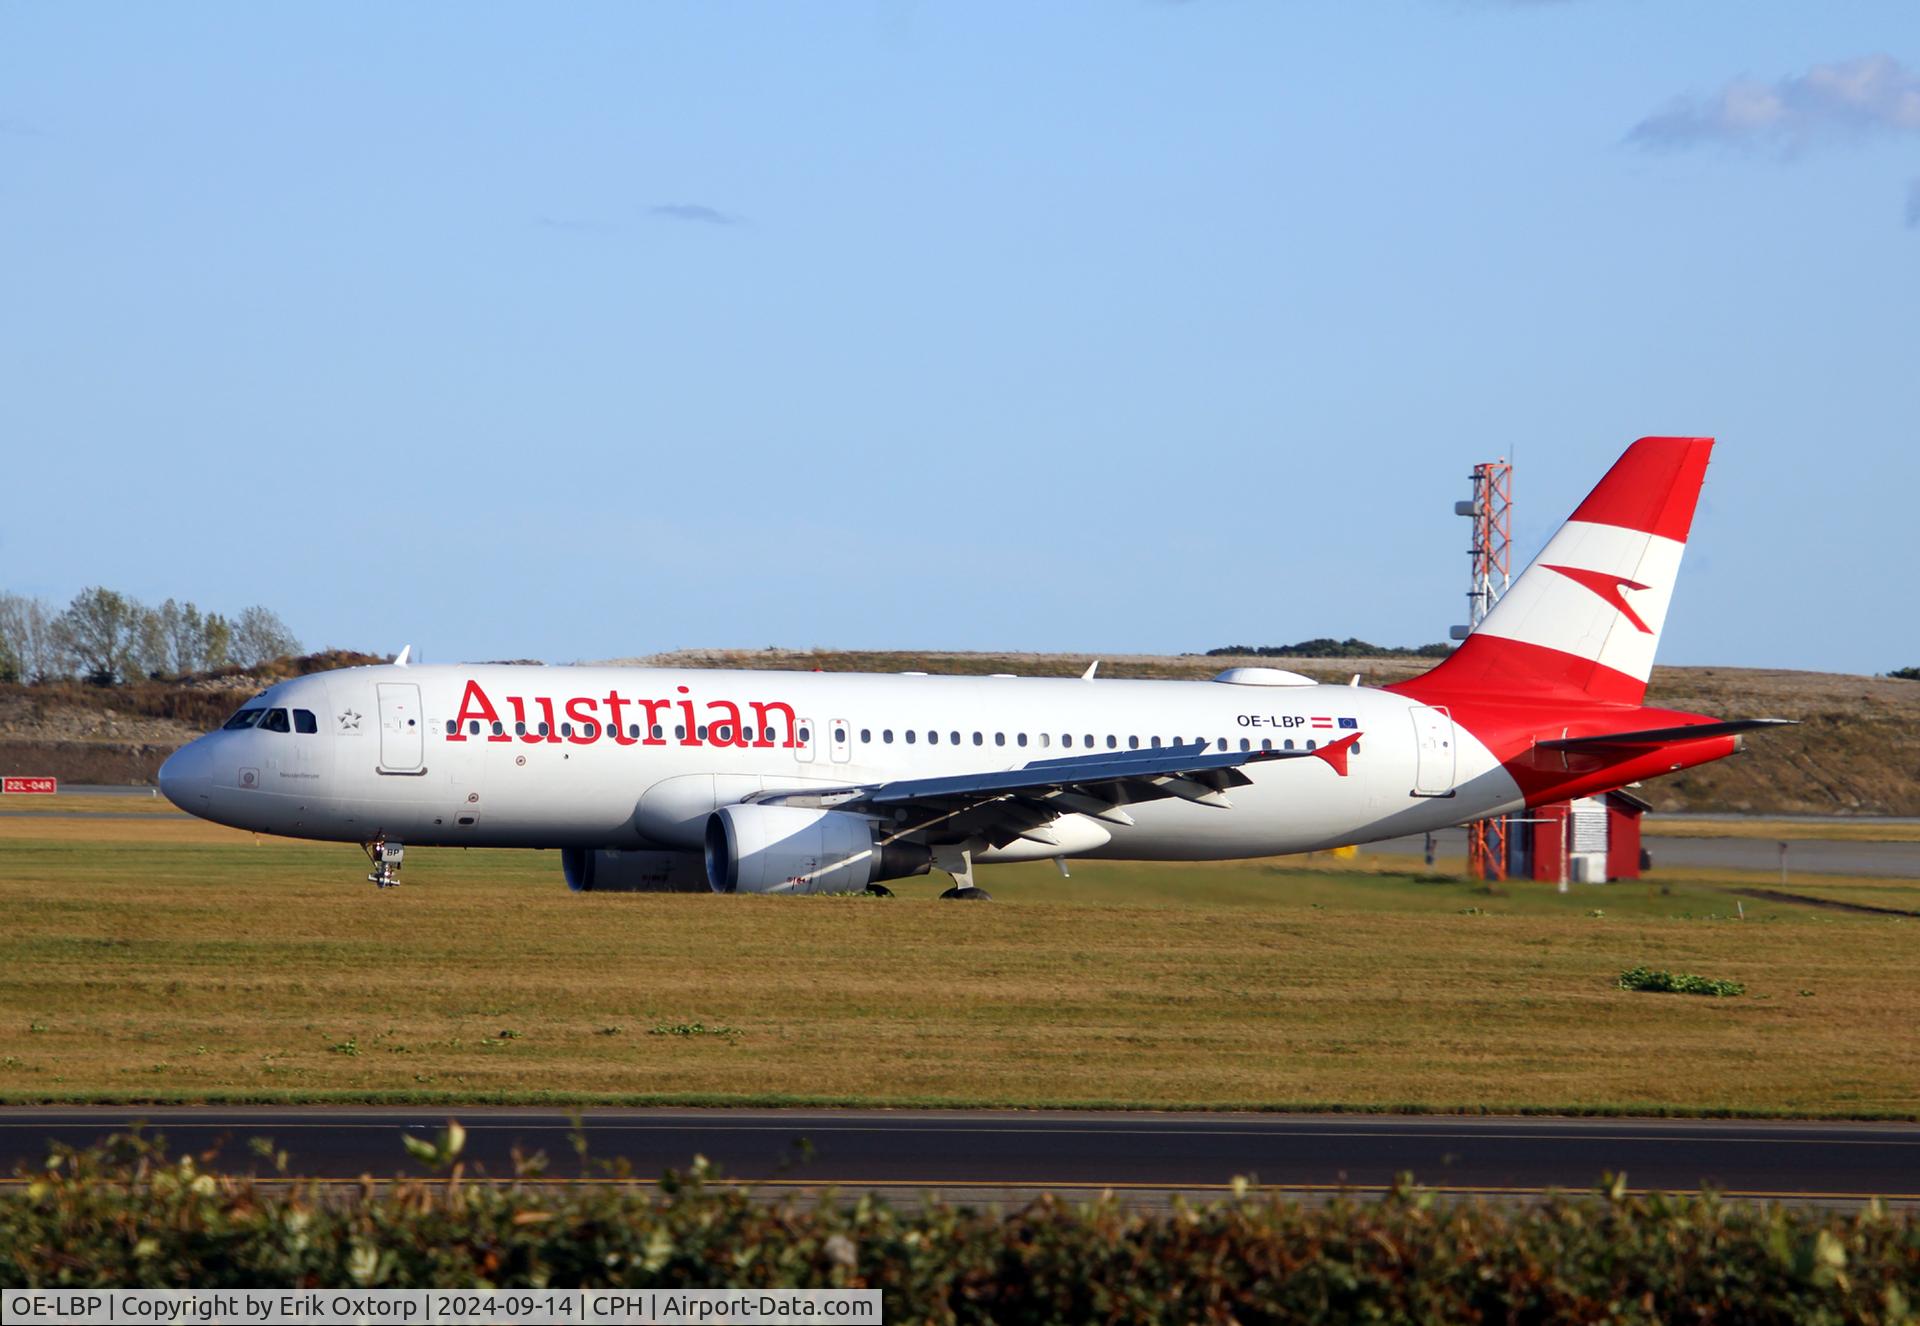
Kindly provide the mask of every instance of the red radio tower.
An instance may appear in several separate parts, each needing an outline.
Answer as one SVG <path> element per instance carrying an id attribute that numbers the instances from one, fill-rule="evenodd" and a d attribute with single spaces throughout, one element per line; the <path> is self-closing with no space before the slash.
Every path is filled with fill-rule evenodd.
<path id="1" fill-rule="evenodd" d="M 1510 584 L 1511 546 L 1512 465 L 1504 458 L 1476 465 L 1471 473 L 1472 499 L 1456 503 L 1455 512 L 1473 521 L 1468 625 L 1453 628 L 1453 638 L 1463 639 L 1478 626 Z M 1468 825 L 1468 875 L 1486 881 L 1504 881 L 1507 877 L 1507 820 L 1498 817 Z"/>

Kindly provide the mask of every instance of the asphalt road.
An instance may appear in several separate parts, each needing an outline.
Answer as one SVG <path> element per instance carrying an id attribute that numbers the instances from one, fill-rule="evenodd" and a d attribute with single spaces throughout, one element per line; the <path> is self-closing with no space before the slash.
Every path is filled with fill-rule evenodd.
<path id="1" fill-rule="evenodd" d="M 596 1110 L 580 1120 L 592 1159 L 584 1169 L 570 1141 L 572 1122 L 556 1112 L 469 1108 L 455 1111 L 468 1130 L 467 1158 L 494 1174 L 510 1173 L 513 1145 L 547 1153 L 553 1178 L 604 1175 L 601 1162 L 625 1159 L 635 1177 L 652 1178 L 704 1154 L 728 1177 L 754 1182 L 955 1193 L 1059 1189 L 1201 1191 L 1228 1185 L 1237 1174 L 1292 1190 L 1379 1189 L 1405 1171 L 1432 1187 L 1492 1194 L 1531 1195 L 1550 1188 L 1588 1189 L 1608 1172 L 1624 1172 L 1634 1189 L 1687 1190 L 1709 1185 L 1728 1193 L 1816 1201 L 1851 1201 L 1871 1196 L 1920 1203 L 1920 1125 L 1486 1117 L 1124 1113 Z M 445 1123 L 445 1109 L 227 1108 L 0 1110 L 0 1169 L 37 1165 L 49 1138 L 82 1145 L 142 1118 L 178 1152 L 222 1145 L 218 1166 L 242 1172 L 255 1167 L 248 1139 L 265 1136 L 291 1153 L 293 1172 L 325 1179 L 418 1172 L 400 1145 L 402 1131 L 429 1137 Z"/>
<path id="2" fill-rule="evenodd" d="M 1788 845 L 1788 885 L 1797 874 L 1834 875 L 1920 880 L 1920 842 L 1797 840 Z M 1653 879 L 1658 880 L 1661 868 L 1742 869 L 1777 873 L 1780 866 L 1778 839 L 1761 837 L 1689 838 L 1648 836 L 1642 840 L 1653 859 Z M 1446 829 L 1435 834 L 1437 864 L 1444 869 L 1462 869 L 1467 849 L 1465 829 Z M 1424 849 L 1422 835 L 1413 835 L 1366 845 L 1362 852 L 1420 856 Z"/>

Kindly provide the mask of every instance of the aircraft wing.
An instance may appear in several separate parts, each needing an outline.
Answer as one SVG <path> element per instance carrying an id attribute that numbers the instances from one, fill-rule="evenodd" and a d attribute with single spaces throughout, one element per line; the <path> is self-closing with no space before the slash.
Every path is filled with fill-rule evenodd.
<path id="1" fill-rule="evenodd" d="M 1146 750 L 1100 753 L 1036 761 L 1017 769 L 895 781 L 867 786 L 768 793 L 749 799 L 762 803 L 817 806 L 890 818 L 894 835 L 950 842 L 979 836 L 997 847 L 1021 838 L 1049 842 L 1046 824 L 1061 815 L 1079 813 L 1110 824 L 1132 825 L 1126 805 L 1172 797 L 1225 809 L 1231 808 L 1226 791 L 1249 783 L 1244 766 L 1276 760 L 1318 758 L 1345 777 L 1349 752 L 1362 734 L 1357 732 L 1312 750 L 1211 751 L 1205 741 Z"/>

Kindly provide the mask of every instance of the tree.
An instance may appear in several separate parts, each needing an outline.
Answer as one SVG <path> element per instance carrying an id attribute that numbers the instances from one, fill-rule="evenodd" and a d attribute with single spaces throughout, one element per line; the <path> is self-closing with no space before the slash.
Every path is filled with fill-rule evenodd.
<path id="1" fill-rule="evenodd" d="M 182 605 L 169 597 L 158 610 L 161 629 L 165 637 L 168 660 L 167 669 L 174 675 L 185 675 L 199 670 L 203 667 L 204 627 L 200 611 L 191 600 Z"/>
<path id="2" fill-rule="evenodd" d="M 42 599 L 0 592 L 0 654 L 10 660 L 18 681 L 39 681 L 51 678 L 57 669 L 51 626 L 54 615 Z"/>
<path id="3" fill-rule="evenodd" d="M 154 678 L 166 676 L 170 672 L 171 652 L 168 636 L 161 613 L 143 605 L 134 604 L 129 652 L 131 672 Z"/>
<path id="4" fill-rule="evenodd" d="M 255 604 L 243 610 L 234 626 L 232 652 L 235 661 L 246 667 L 253 667 L 300 652 L 300 643 L 283 621 L 271 609 Z"/>
<path id="5" fill-rule="evenodd" d="M 199 660 L 202 667 L 208 670 L 215 670 L 227 666 L 230 660 L 233 632 L 231 624 L 218 612 L 208 612 L 202 620 L 199 643 Z"/>
<path id="6" fill-rule="evenodd" d="M 112 685 L 126 673 L 132 664 L 132 655 L 139 612 L 138 605 L 117 592 L 95 586 L 82 591 L 55 620 L 52 628 L 58 648 L 68 655 L 79 671 L 96 685 Z"/>

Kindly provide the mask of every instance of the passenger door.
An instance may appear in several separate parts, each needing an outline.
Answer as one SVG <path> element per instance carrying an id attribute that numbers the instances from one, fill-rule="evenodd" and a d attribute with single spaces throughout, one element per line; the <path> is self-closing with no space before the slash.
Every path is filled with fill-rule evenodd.
<path id="1" fill-rule="evenodd" d="M 411 683 L 380 683 L 377 688 L 380 719 L 381 758 L 380 771 L 388 773 L 423 773 L 424 735 L 419 686 Z"/>
<path id="2" fill-rule="evenodd" d="M 1450 796 L 1454 788 L 1455 769 L 1454 726 L 1449 712 L 1445 708 L 1418 706 L 1411 710 L 1416 742 L 1416 769 L 1412 796 Z"/>

